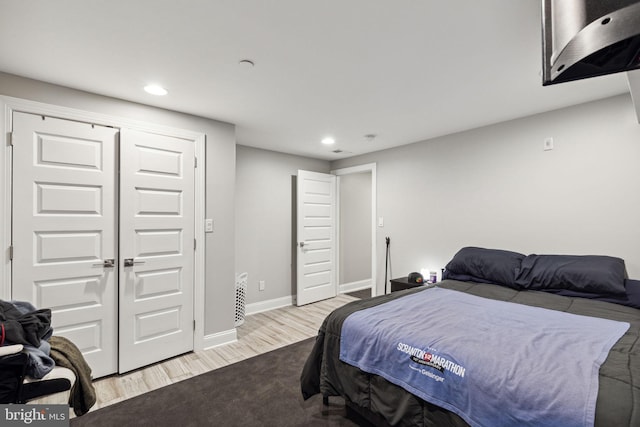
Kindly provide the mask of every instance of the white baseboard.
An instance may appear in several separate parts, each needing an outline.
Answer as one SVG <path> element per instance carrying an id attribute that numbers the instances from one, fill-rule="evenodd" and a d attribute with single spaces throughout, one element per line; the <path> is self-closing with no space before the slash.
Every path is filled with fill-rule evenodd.
<path id="1" fill-rule="evenodd" d="M 283 307 L 290 306 L 294 304 L 294 296 L 287 296 L 283 297 L 255 303 L 247 304 L 245 308 L 245 315 L 249 315 L 267 311 Z"/>
<path id="2" fill-rule="evenodd" d="M 214 347 L 232 343 L 237 341 L 237 333 L 235 327 L 234 329 L 220 332 L 213 334 L 205 336 L 203 342 L 203 351 Z"/>
<path id="3" fill-rule="evenodd" d="M 247 304 L 245 307 L 245 315 L 250 315 L 275 309 L 295 305 L 296 299 L 294 295 L 253 303 Z M 361 281 L 344 284 L 339 286 L 339 293 L 343 293 L 355 291 L 363 289 L 367 289 L 371 287 L 371 279 L 367 279 Z"/>
<path id="4" fill-rule="evenodd" d="M 364 279 L 366 280 L 357 281 L 339 285 L 339 293 L 344 293 L 351 292 L 371 288 L 371 279 Z"/>

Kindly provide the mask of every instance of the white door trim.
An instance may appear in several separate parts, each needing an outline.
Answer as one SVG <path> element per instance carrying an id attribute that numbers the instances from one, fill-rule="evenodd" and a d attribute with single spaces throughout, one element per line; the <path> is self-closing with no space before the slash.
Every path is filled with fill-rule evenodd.
<path id="1" fill-rule="evenodd" d="M 0 173 L 0 219 L 2 231 L 0 238 L 0 249 L 2 256 L 0 263 L 0 299 L 11 300 L 11 265 L 9 250 L 11 242 L 12 158 L 9 136 L 12 131 L 12 115 L 15 110 L 23 112 L 120 128 L 126 128 L 176 137 L 193 141 L 195 145 L 195 150 L 198 166 L 195 170 L 195 224 L 196 247 L 194 273 L 194 318 L 195 322 L 194 339 L 194 350 L 204 349 L 205 291 L 205 250 L 204 246 L 205 238 L 204 216 L 205 196 L 205 144 L 206 136 L 202 133 L 150 123 L 122 117 L 59 106 L 7 96 L 0 95 L 0 110 L 4 112 L 4 119 L 0 120 L 0 165 L 4 166 L 4 173 Z"/>
<path id="2" fill-rule="evenodd" d="M 339 176 L 365 172 L 371 172 L 371 240 L 372 244 L 371 253 L 371 282 L 372 296 L 377 296 L 377 264 L 376 260 L 377 256 L 376 248 L 377 232 L 376 224 L 377 212 L 377 202 L 376 197 L 377 193 L 376 174 L 376 163 L 370 163 L 361 165 L 333 170 L 330 172 L 338 177 L 337 194 L 337 211 L 340 212 L 340 189 Z M 336 265 L 337 275 L 339 275 L 340 269 L 340 263 L 339 244 L 337 244 Z M 340 235 L 340 216 L 336 214 L 337 222 L 337 231 L 339 237 Z"/>

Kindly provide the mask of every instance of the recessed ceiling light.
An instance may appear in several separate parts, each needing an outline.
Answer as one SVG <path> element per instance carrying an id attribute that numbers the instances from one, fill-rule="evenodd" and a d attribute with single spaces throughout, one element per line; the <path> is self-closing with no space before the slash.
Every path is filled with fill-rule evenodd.
<path id="1" fill-rule="evenodd" d="M 327 137 L 321 140 L 322 144 L 329 145 L 331 145 L 335 143 L 335 139 L 331 137 Z"/>
<path id="2" fill-rule="evenodd" d="M 168 91 L 164 88 L 158 85 L 152 84 L 145 86 L 144 89 L 147 93 L 159 96 L 162 96 L 167 95 Z"/>

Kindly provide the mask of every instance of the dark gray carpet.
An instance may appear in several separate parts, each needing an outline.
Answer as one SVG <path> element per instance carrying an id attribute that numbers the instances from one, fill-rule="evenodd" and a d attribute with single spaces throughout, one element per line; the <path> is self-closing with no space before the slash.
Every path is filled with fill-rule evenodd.
<path id="1" fill-rule="evenodd" d="M 323 407 L 321 395 L 317 395 L 304 402 L 301 395 L 299 379 L 304 363 L 311 350 L 315 337 L 307 340 L 242 361 L 92 412 L 71 420 L 72 427 L 88 426 L 92 427 L 111 426 L 125 427 L 131 425 L 160 427 L 165 426 L 270 426 L 356 426 L 362 423 L 345 418 L 346 412 L 343 399 L 331 397 L 329 407 Z"/>

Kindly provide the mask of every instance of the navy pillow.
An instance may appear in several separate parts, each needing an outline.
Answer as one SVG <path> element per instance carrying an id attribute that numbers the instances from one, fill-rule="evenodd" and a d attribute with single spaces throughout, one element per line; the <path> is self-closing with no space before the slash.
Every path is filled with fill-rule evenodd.
<path id="1" fill-rule="evenodd" d="M 617 257 L 585 255 L 587 256 L 569 255 L 530 255 L 522 260 L 520 270 L 515 282 L 517 286 L 531 290 L 563 289 L 603 295 L 625 295 L 625 265 L 623 260 Z"/>
<path id="2" fill-rule="evenodd" d="M 625 282 L 626 296 L 627 301 L 628 299 L 628 305 L 632 307 L 639 308 L 640 310 L 640 281 L 627 279 Z"/>
<path id="3" fill-rule="evenodd" d="M 518 253 L 504 250 L 488 249 L 476 247 L 465 247 L 458 251 L 450 262 L 446 266 L 443 278 L 450 279 L 499 284 L 510 287 L 516 287 L 515 281 L 521 262 L 525 255 Z"/>

